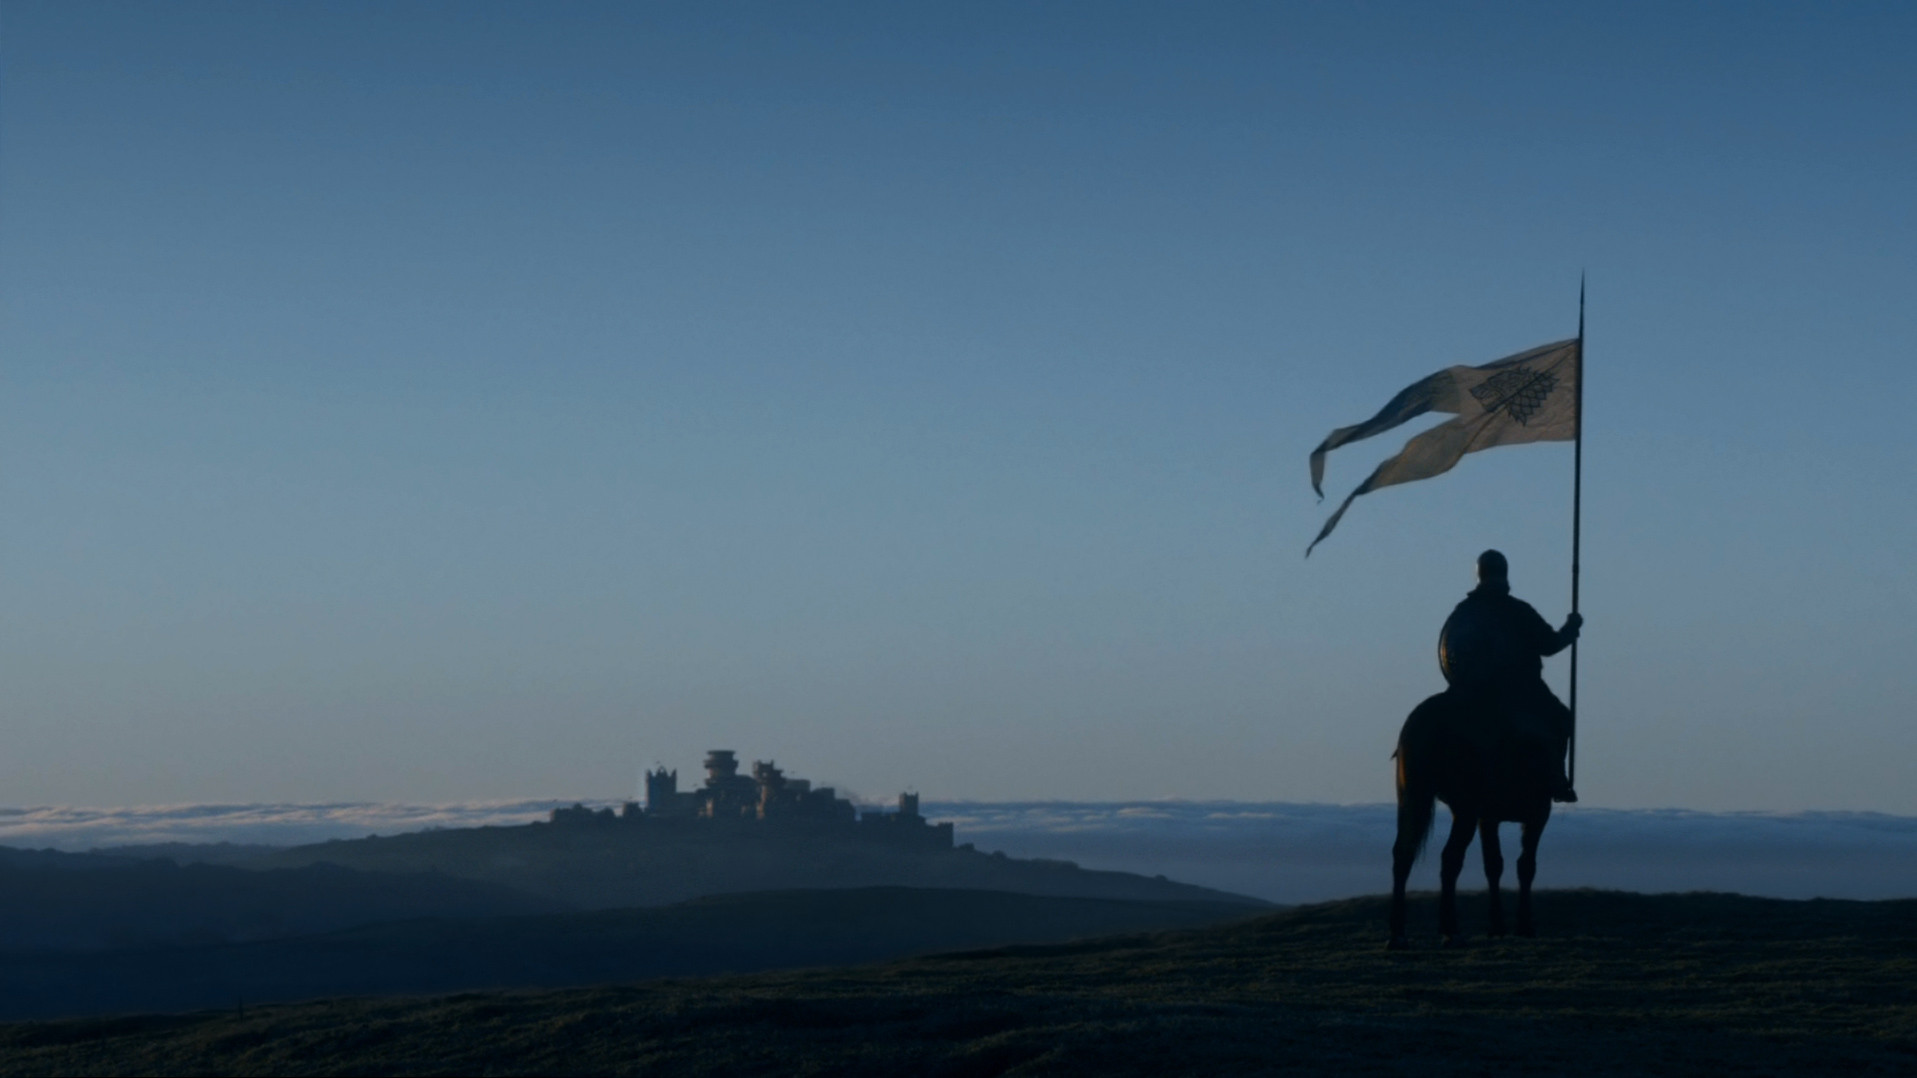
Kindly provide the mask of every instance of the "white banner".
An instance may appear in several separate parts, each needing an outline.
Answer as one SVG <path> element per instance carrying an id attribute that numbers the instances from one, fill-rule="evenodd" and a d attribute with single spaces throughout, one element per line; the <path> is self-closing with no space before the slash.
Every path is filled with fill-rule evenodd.
<path id="1" fill-rule="evenodd" d="M 1313 489 L 1322 496 L 1323 459 L 1331 449 L 1381 433 L 1427 412 L 1451 413 L 1458 418 L 1414 436 L 1397 455 L 1385 461 L 1339 506 L 1307 550 L 1307 554 L 1332 531 L 1356 497 L 1384 487 L 1440 475 L 1454 467 L 1465 454 L 1501 445 L 1573 440 L 1577 434 L 1579 341 L 1573 339 L 1545 345 L 1478 367 L 1455 366 L 1432 375 L 1403 390 L 1369 421 L 1333 431 L 1310 456 Z"/>

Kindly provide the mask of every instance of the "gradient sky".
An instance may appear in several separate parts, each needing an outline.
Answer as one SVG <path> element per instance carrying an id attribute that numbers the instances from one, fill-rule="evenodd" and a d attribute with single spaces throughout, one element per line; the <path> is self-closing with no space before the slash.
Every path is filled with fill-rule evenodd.
<path id="1" fill-rule="evenodd" d="M 1515 588 L 1555 622 L 1568 608 L 1571 447 L 1534 445 L 1471 456 L 1450 476 L 1365 497 L 1309 562 L 1301 555 L 1326 514 L 1409 430 L 1334 453 L 1322 506 L 1308 489 L 1307 451 L 1421 375 L 1573 335 L 1579 272 L 1590 279 L 1579 787 L 1591 805 L 1917 812 L 1917 572 L 1913 572 L 1917 308 L 1917 9 L 1907 5 L 932 4 L 4 4 L 0 3 L 0 802 L 20 804 L 621 796 L 654 759 L 688 772 L 716 745 L 870 797 L 911 785 L 933 798 L 1222 798 L 1362 802 L 1389 798 L 1388 751 L 1405 712 L 1439 687 L 1434 636 L 1486 545 L 1511 555 Z"/>

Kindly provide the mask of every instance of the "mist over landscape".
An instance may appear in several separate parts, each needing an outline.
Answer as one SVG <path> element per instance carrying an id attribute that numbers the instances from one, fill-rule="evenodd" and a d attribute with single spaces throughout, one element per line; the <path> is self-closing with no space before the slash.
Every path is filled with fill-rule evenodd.
<path id="1" fill-rule="evenodd" d="M 1388 885 L 1388 856 L 1395 811 L 1391 805 L 1320 805 L 1277 802 L 960 802 L 926 802 L 927 817 L 955 822 L 958 841 L 1017 857 L 1071 860 L 1085 867 L 1156 875 L 1289 905 L 1374 893 Z M 1657 892 L 1709 890 L 1785 898 L 1875 899 L 1917 896 L 1917 818 L 1872 813 L 1712 813 L 1684 810 L 1621 810 L 1561 807 L 1549 825 L 1540 881 L 1551 888 L 1593 887 Z M 427 805 L 381 803 L 152 806 L 107 809 L 60 807 L 0 809 L 0 845 L 73 851 L 174 843 L 285 846 L 443 828 L 514 825 L 538 820 L 573 801 L 532 799 Z M 1416 869 L 1413 887 L 1436 887 L 1436 858 L 1427 856 Z M 587 799 L 589 808 L 620 803 Z"/>

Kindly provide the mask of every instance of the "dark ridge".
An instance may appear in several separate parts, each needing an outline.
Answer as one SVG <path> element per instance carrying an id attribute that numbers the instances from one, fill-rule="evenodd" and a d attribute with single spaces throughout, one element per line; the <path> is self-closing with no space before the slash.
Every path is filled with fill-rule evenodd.
<path id="1" fill-rule="evenodd" d="M 1247 915 L 1247 907 L 1233 903 L 1120 901 L 983 892 L 874 888 L 851 891 L 797 891 L 707 898 L 667 907 L 531 916 L 398 921 L 315 935 L 234 945 L 134 948 L 100 953 L 12 954 L 0 961 L 0 1019 L 143 1010 L 175 1011 L 341 995 L 374 995 L 579 985 L 784 968 L 857 964 L 932 952 L 1210 924 Z"/>
<path id="2" fill-rule="evenodd" d="M 373 873 L 325 863 L 259 872 L 226 866 L 87 854 L 0 850 L 0 952 L 23 953 L 242 942 L 313 933 L 396 919 L 427 917 L 488 917 L 558 911 L 568 908 L 564 903 L 495 884 L 432 873 Z"/>
<path id="3" fill-rule="evenodd" d="M 431 872 L 492 883 L 582 908 L 621 908 L 664 905 L 712 894 L 813 888 L 838 890 L 880 886 L 1003 891 L 1037 895 L 1152 901 L 1233 902 L 1261 909 L 1270 905 L 1255 898 L 1133 873 L 1087 870 L 1067 861 L 1016 859 L 971 848 L 876 840 L 854 828 L 778 827 L 737 822 L 663 819 L 634 822 L 587 813 L 584 822 L 441 830 L 320 843 L 283 850 L 243 862 L 250 867 L 288 867 L 328 862 L 369 872 Z"/>
<path id="4" fill-rule="evenodd" d="M 282 845 L 225 842 L 209 843 L 168 842 L 104 847 L 91 852 L 96 855 L 146 860 L 162 859 L 171 860 L 179 864 L 201 864 L 234 865 L 260 858 L 287 848 Z"/>

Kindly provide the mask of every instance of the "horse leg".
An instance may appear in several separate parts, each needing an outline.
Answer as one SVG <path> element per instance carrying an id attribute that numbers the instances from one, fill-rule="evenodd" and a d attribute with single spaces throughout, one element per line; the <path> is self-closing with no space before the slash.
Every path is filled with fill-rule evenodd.
<path id="1" fill-rule="evenodd" d="M 1399 753 L 1397 781 L 1398 802 L 1397 833 L 1392 852 L 1393 885 L 1388 949 L 1398 950 L 1410 947 L 1406 926 L 1406 890 L 1408 877 L 1426 841 L 1433 822 L 1435 799 L 1429 790 L 1415 788 L 1410 781 L 1409 769 L 1402 748 Z"/>
<path id="2" fill-rule="evenodd" d="M 1441 854 L 1440 930 L 1446 946 L 1457 946 L 1460 941 L 1456 904 L 1456 884 L 1461 873 L 1465 856 L 1477 825 L 1477 813 L 1453 805 L 1452 829 Z"/>
<path id="3" fill-rule="evenodd" d="M 1406 924 L 1406 892 L 1407 882 L 1416 854 L 1415 848 L 1407 850 L 1406 846 L 1411 845 L 1401 819 L 1397 840 L 1393 848 L 1393 884 L 1391 904 L 1388 949 L 1395 950 L 1407 949 L 1409 945 Z"/>
<path id="4" fill-rule="evenodd" d="M 1517 936 L 1529 938 L 1535 936 L 1532 899 L 1532 886 L 1536 871 L 1536 855 L 1541 836 L 1550 815 L 1548 803 L 1542 815 L 1523 822 L 1521 830 L 1521 852 L 1516 864 L 1519 887 L 1516 930 Z"/>
<path id="5" fill-rule="evenodd" d="M 1409 948 L 1406 921 L 1406 894 L 1407 882 L 1422 843 L 1422 830 L 1429 828 L 1430 810 L 1426 808 L 1424 826 L 1415 834 L 1407 825 L 1405 809 L 1401 808 L 1397 838 L 1393 847 L 1393 880 L 1388 949 L 1397 950 Z"/>
<path id="6" fill-rule="evenodd" d="M 1488 935 L 1495 938 L 1504 936 L 1506 932 L 1500 892 L 1500 881 L 1504 864 L 1502 856 L 1497 821 L 1488 816 L 1479 822 L 1479 834 L 1489 902 L 1489 922 Z"/>

